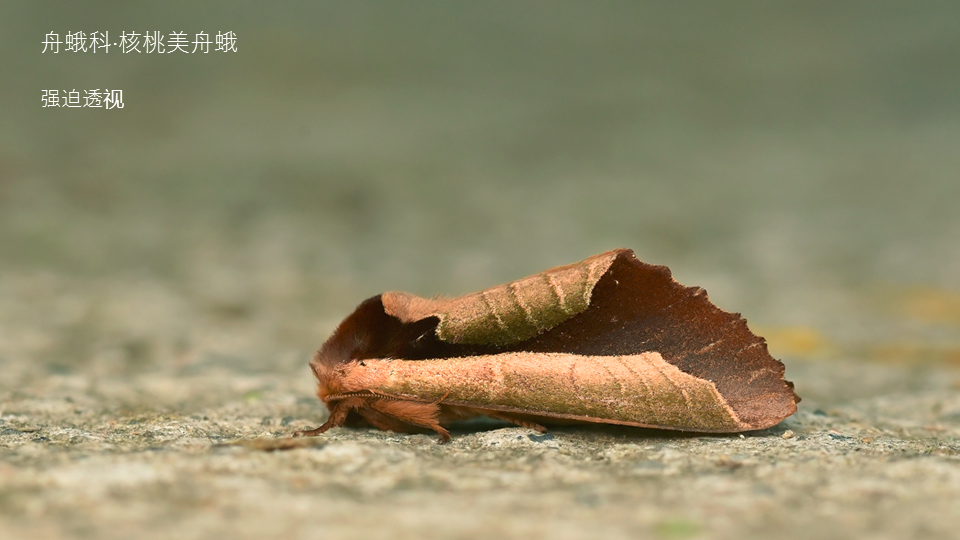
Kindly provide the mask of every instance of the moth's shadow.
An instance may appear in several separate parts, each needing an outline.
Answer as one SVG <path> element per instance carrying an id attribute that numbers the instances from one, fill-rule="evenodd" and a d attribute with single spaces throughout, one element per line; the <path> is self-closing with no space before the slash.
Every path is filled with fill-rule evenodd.
<path id="1" fill-rule="evenodd" d="M 771 436 L 780 436 L 786 431 L 786 427 L 775 426 L 766 429 L 741 433 L 708 433 L 668 430 L 596 423 L 570 424 L 545 424 L 548 430 L 547 434 L 561 434 L 573 436 L 582 435 L 588 435 L 613 438 L 623 442 L 631 440 L 650 439 L 694 439 L 698 438 L 723 439 L 739 438 L 741 434 L 746 437 Z M 517 427 L 511 423 L 486 417 L 478 417 L 452 424 L 448 429 L 452 434 L 461 436 L 486 432 L 506 428 Z"/>

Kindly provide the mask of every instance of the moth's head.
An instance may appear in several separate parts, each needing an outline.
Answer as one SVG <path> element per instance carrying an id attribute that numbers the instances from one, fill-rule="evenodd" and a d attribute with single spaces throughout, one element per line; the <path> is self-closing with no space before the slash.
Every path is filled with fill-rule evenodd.
<path id="1" fill-rule="evenodd" d="M 339 383 L 348 369 L 362 360 L 374 358 L 401 358 L 412 340 L 407 334 L 415 330 L 407 328 L 395 317 L 385 313 L 380 294 L 361 303 L 354 312 L 345 318 L 314 356 L 310 363 L 311 368 L 319 383 L 318 394 L 322 400 L 327 395 L 339 393 Z"/>

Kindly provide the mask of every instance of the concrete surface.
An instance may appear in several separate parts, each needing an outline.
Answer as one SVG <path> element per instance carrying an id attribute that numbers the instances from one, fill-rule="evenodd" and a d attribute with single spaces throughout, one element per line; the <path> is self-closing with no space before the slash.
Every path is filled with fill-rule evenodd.
<path id="1" fill-rule="evenodd" d="M 709 7 L 657 2 L 323 3 L 318 5 L 172 2 L 131 7 L 108 4 L 5 2 L 0 5 L 0 453 L 0 539 L 12 538 L 696 538 L 960 538 L 960 155 L 959 14 L 954 3 L 860 2 L 784 5 L 748 1 Z M 427 436 L 341 429 L 305 443 L 284 438 L 325 418 L 305 362 L 343 316 L 365 297 L 394 288 L 424 295 L 465 293 L 621 246 L 633 248 L 644 261 L 669 265 L 683 284 L 704 286 L 718 306 L 743 313 L 783 362 L 803 399 L 797 414 L 771 430 L 739 436 L 693 436 L 618 428 L 564 428 L 542 435 L 492 422 L 465 426 L 444 446 Z M 239 51 L 233 56 L 40 55 L 44 34 L 79 30 L 236 31 Z M 126 104 L 122 111 L 42 109 L 39 96 L 45 88 L 122 88 Z"/>

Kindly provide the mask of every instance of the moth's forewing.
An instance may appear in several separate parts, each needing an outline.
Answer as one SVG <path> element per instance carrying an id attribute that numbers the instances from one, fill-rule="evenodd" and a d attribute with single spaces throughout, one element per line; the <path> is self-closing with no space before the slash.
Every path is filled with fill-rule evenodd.
<path id="1" fill-rule="evenodd" d="M 367 388 L 403 399 L 442 400 L 442 404 L 509 413 L 532 415 L 589 422 L 600 422 L 706 432 L 733 432 L 768 427 L 743 423 L 711 383 L 684 373 L 655 353 L 626 356 L 588 356 L 554 353 L 515 352 L 491 355 L 425 360 L 369 360 L 351 371 L 345 383 L 352 388 Z"/>

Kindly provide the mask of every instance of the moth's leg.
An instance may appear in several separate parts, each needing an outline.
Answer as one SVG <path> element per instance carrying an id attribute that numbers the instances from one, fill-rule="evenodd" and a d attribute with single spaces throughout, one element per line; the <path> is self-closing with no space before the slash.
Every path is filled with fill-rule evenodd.
<path id="1" fill-rule="evenodd" d="M 488 411 L 484 411 L 484 414 L 489 417 L 506 421 L 525 428 L 533 429 L 541 433 L 548 432 L 547 428 L 534 422 L 516 417 L 508 413 Z"/>
<path id="2" fill-rule="evenodd" d="M 485 415 L 487 411 L 483 411 L 468 407 L 441 404 L 441 408 L 439 418 L 439 423 L 443 425 Z"/>
<path id="3" fill-rule="evenodd" d="M 357 397 L 347 397 L 337 402 L 331 410 L 330 414 L 326 422 L 319 427 L 308 430 L 302 430 L 294 432 L 293 437 L 316 436 L 321 434 L 333 427 L 342 427 L 350 411 L 354 409 L 359 409 L 367 403 L 363 398 Z"/>
<path id="4" fill-rule="evenodd" d="M 384 431 L 391 431 L 399 433 L 415 433 L 423 429 L 376 410 L 369 407 L 365 407 L 357 411 L 364 420 L 371 426 Z"/>
<path id="5" fill-rule="evenodd" d="M 439 424 L 440 406 L 436 403 L 425 403 L 413 401 L 390 399 L 380 399 L 368 404 L 370 408 L 408 424 L 433 430 L 441 436 L 440 442 L 444 443 L 450 441 L 450 433 Z"/>

